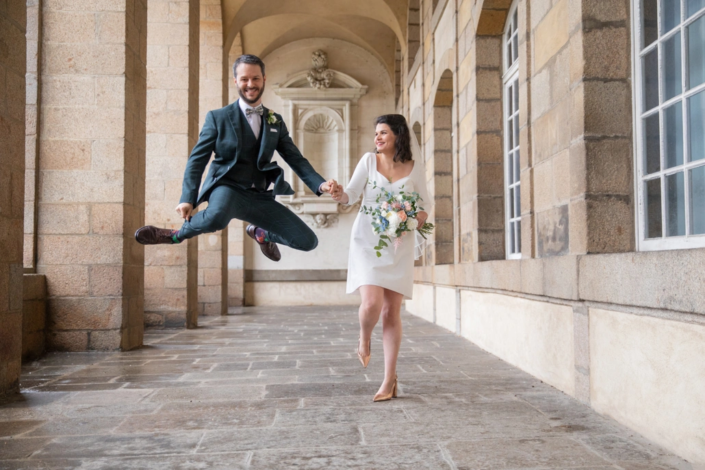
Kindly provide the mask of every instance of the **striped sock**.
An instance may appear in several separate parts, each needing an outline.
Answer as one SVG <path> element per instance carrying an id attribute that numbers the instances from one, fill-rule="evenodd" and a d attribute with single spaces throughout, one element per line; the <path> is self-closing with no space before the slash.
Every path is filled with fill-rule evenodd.
<path id="1" fill-rule="evenodd" d="M 180 233 L 176 230 L 173 230 L 172 233 L 172 239 L 174 244 L 178 244 L 182 241 L 178 238 L 178 233 Z"/>
<path id="2" fill-rule="evenodd" d="M 267 235 L 267 231 L 264 230 L 260 228 L 256 228 L 255 231 L 255 237 L 258 243 L 262 244 L 263 243 L 271 241 L 269 240 Z"/>

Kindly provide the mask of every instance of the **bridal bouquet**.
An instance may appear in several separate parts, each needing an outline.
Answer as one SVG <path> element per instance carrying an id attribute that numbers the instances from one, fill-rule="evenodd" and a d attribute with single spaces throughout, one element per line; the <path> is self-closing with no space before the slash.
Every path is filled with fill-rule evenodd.
<path id="1" fill-rule="evenodd" d="M 382 189 L 376 200 L 379 205 L 375 207 L 362 206 L 361 211 L 372 217 L 372 231 L 380 237 L 378 244 L 374 247 L 377 257 L 381 257 L 381 250 L 389 246 L 387 240 L 394 245 L 395 251 L 401 245 L 403 236 L 408 232 L 418 231 L 424 239 L 434 230 L 433 224 L 427 222 L 420 226 L 416 217 L 419 212 L 424 210 L 420 205 L 422 199 L 417 192 L 405 192 L 402 185 L 398 194 Z M 376 183 L 373 182 L 373 189 L 377 188 Z"/>

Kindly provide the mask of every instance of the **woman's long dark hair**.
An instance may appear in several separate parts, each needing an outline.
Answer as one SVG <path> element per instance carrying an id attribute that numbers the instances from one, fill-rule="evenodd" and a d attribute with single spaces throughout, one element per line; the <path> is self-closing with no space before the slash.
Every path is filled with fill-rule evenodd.
<path id="1" fill-rule="evenodd" d="M 412 154 L 410 144 L 410 132 L 405 119 L 403 115 L 395 114 L 390 114 L 377 117 L 375 121 L 375 126 L 381 124 L 385 124 L 389 126 L 396 138 L 395 145 L 395 154 L 393 158 L 394 162 L 399 162 L 403 163 L 412 160 Z"/>

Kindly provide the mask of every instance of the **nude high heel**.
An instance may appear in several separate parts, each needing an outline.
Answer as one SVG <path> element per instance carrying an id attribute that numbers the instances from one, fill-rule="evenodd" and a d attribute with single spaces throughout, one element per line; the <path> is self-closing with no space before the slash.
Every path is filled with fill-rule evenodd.
<path id="1" fill-rule="evenodd" d="M 361 338 L 359 338 L 358 343 L 357 350 L 356 348 L 357 355 L 361 363 L 364 368 L 367 368 L 368 365 L 371 357 L 371 340 L 370 342 L 368 351 L 370 352 L 366 355 L 361 354 L 360 349 Z"/>
<path id="2" fill-rule="evenodd" d="M 398 377 L 395 377 L 395 381 L 391 391 L 388 395 L 384 395 L 376 394 L 373 399 L 373 402 L 378 402 L 391 400 L 393 398 L 397 398 L 397 387 Z"/>

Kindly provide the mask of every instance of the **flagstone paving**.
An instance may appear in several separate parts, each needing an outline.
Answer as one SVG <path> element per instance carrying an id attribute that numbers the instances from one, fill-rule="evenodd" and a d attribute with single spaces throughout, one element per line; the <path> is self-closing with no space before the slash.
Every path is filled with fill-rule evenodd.
<path id="1" fill-rule="evenodd" d="M 143 349 L 119 353 L 54 353 L 23 368 L 22 395 L 0 406 L 0 469 L 462 469 L 558 469 L 689 470 L 691 465 L 553 388 L 485 352 L 469 342 L 423 320 L 404 314 L 404 336 L 399 359 L 400 398 L 382 403 L 371 402 L 383 374 L 381 326 L 374 333 L 371 365 L 363 370 L 354 353 L 358 332 L 356 308 L 309 307 L 305 308 L 245 308 L 225 317 L 201 317 L 198 330 L 148 330 Z"/>

